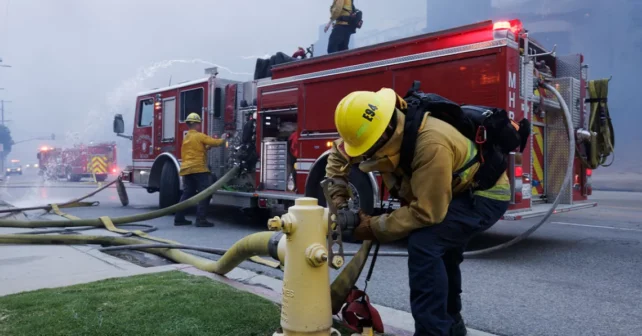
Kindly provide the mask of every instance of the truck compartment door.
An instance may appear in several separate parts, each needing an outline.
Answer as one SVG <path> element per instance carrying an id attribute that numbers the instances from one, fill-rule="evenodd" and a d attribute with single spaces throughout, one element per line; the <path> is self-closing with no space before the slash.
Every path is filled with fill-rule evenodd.
<path id="1" fill-rule="evenodd" d="M 176 136 L 176 100 L 173 96 L 172 98 L 163 99 L 162 114 L 162 141 L 173 141 Z"/>

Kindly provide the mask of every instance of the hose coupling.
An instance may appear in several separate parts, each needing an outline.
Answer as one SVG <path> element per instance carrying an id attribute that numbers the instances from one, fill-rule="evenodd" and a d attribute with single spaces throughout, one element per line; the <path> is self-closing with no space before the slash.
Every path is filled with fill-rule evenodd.
<path id="1" fill-rule="evenodd" d="M 592 132 L 588 130 L 581 128 L 576 130 L 576 136 L 578 141 L 581 142 L 590 141 L 592 136 L 593 138 L 596 134 L 596 132 Z"/>

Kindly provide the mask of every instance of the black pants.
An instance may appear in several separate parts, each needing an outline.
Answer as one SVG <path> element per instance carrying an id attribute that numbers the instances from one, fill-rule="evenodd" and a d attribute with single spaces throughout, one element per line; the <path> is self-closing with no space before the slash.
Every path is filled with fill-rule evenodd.
<path id="1" fill-rule="evenodd" d="M 183 176 L 183 183 L 184 187 L 180 202 L 182 202 L 190 198 L 209 187 L 211 184 L 211 173 L 197 173 Z M 209 197 L 198 203 L 197 210 L 197 220 L 202 220 L 206 219 L 207 209 L 210 203 L 211 197 Z M 185 220 L 185 210 L 175 213 L 175 220 Z"/>
<path id="2" fill-rule="evenodd" d="M 329 38 L 328 46 L 327 50 L 328 54 L 344 50 L 348 50 L 350 38 L 353 30 L 346 25 L 340 25 L 336 24 L 333 28 Z"/>
<path id="3" fill-rule="evenodd" d="M 498 221 L 508 208 L 508 202 L 494 200 L 482 197 L 466 194 L 455 198 L 451 201 L 446 217 L 441 223 L 414 231 L 409 235 L 408 244 L 408 259 L 411 309 L 415 324 L 415 336 L 422 336 L 426 335 L 443 336 L 449 335 L 449 331 L 454 321 L 453 317 L 460 313 L 462 307 L 460 298 L 462 282 L 460 268 L 465 248 L 470 239 L 476 234 L 488 229 Z"/>

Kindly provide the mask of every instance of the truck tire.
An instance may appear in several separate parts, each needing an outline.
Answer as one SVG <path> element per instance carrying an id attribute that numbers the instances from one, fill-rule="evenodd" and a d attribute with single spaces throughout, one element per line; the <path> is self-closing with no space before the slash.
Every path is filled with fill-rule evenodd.
<path id="1" fill-rule="evenodd" d="M 353 166 L 351 170 L 348 178 L 350 186 L 355 197 L 354 203 L 348 205 L 355 210 L 357 208 L 362 210 L 367 214 L 372 214 L 374 211 L 374 191 L 370 179 L 367 174 L 359 170 L 357 166 Z M 308 197 L 313 197 L 318 199 L 318 204 L 326 208 L 326 202 L 320 183 L 325 177 L 325 161 L 322 166 L 323 166 L 311 173 L 306 184 L 305 195 Z"/>
<path id="2" fill-rule="evenodd" d="M 107 179 L 107 175 L 105 174 L 98 174 L 100 175 L 95 175 L 97 183 L 98 182 L 103 182 Z"/>
<path id="3" fill-rule="evenodd" d="M 163 166 L 161 173 L 159 196 L 159 208 L 165 208 L 173 205 L 178 203 L 180 199 L 180 192 L 179 177 L 175 167 L 171 162 L 166 162 Z"/>
<path id="4" fill-rule="evenodd" d="M 72 173 L 71 169 L 67 169 L 65 175 L 66 178 L 68 182 L 77 182 L 81 180 L 81 177 L 78 175 Z"/>

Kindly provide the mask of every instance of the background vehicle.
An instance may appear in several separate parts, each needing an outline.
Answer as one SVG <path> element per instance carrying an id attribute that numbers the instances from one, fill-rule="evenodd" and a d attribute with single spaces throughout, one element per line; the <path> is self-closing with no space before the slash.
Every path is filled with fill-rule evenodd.
<path id="1" fill-rule="evenodd" d="M 5 174 L 6 176 L 15 175 L 22 175 L 22 165 L 21 165 L 19 160 L 11 160 L 9 164 L 6 169 Z"/>
<path id="2" fill-rule="evenodd" d="M 533 134 L 525 152 L 511 154 L 509 173 L 512 194 L 511 207 L 503 218 L 515 220 L 544 214 L 561 190 L 569 148 L 560 102 L 548 91 L 537 89 L 536 80 L 544 80 L 557 88 L 571 110 L 574 129 L 587 128 L 589 108 L 583 103 L 587 95 L 587 68 L 581 55 L 557 56 L 529 37 L 519 20 L 497 22 L 488 21 L 309 59 L 288 62 L 271 67 L 271 77 L 241 83 L 218 78 L 215 68 L 206 70 L 207 78 L 141 93 L 137 96 L 133 135 L 133 164 L 122 172 L 123 179 L 159 194 L 159 206 L 164 207 L 178 202 L 180 182 L 178 175 L 181 159 L 180 147 L 187 128 L 183 121 L 189 112 L 201 113 L 204 131 L 215 137 L 227 131 L 232 137 L 228 147 L 212 149 L 209 153 L 209 165 L 213 173 L 220 177 L 240 155 L 255 151 L 260 158 L 255 170 L 245 172 L 213 198 L 213 202 L 252 208 L 283 209 L 303 195 L 317 197 L 324 203 L 319 183 L 324 178 L 327 156 L 333 140 L 337 138 L 333 115 L 337 102 L 353 90 L 375 90 L 389 86 L 403 96 L 415 79 L 421 81 L 423 91 L 436 93 L 457 102 L 505 108 L 513 119 L 529 118 L 533 123 Z M 352 169 L 350 180 L 353 205 L 372 212 L 397 204 L 382 187 L 379 176 Z M 574 176 L 556 211 L 565 211 L 597 206 L 587 198 L 592 194 L 591 173 L 577 157 L 574 163 Z M 121 136 L 124 131 L 123 116 L 117 115 L 114 121 L 114 131 Z"/>
<path id="3" fill-rule="evenodd" d="M 77 145 L 71 148 L 67 148 L 63 149 L 59 148 L 43 147 L 39 150 L 38 156 L 41 175 L 46 175 L 50 178 L 64 178 L 70 181 L 79 181 L 83 178 L 93 178 L 94 173 L 97 181 L 102 181 L 106 180 L 109 174 L 116 174 L 118 171 L 116 157 L 117 159 L 116 145 L 113 141 L 109 143 L 101 143 L 86 145 Z"/>

